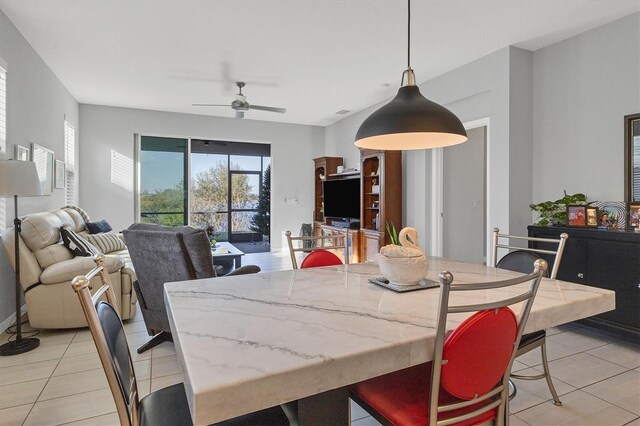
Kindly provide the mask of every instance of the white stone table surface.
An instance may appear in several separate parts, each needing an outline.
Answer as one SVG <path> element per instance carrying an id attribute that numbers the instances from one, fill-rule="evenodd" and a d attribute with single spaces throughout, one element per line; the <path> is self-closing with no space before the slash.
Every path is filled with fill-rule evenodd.
<path id="1" fill-rule="evenodd" d="M 381 275 L 377 265 L 371 263 L 245 275 L 165 284 L 165 298 L 177 354 L 183 370 L 187 395 L 195 424 L 210 424 L 253 411 L 310 396 L 431 360 L 435 334 L 439 288 L 403 293 L 397 293 L 369 283 L 368 278 Z M 526 332 L 548 328 L 615 309 L 614 291 L 556 280 L 543 279 L 528 320 Z M 429 258 L 429 279 L 437 280 L 439 271 L 448 270 L 454 274 L 454 282 L 484 282 L 510 278 L 519 275 L 513 272 L 439 258 Z M 468 300 L 489 301 L 502 289 L 453 293 L 451 302 Z M 453 330 L 468 314 L 451 315 L 447 327 Z"/>

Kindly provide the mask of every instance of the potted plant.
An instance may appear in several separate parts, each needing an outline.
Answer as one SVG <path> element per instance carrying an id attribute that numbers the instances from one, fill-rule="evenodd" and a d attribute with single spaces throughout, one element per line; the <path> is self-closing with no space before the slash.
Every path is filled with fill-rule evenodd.
<path id="1" fill-rule="evenodd" d="M 565 226 L 567 223 L 567 216 L 566 205 L 591 205 L 594 201 L 588 202 L 585 194 L 579 193 L 569 195 L 564 189 L 564 197 L 554 201 L 546 201 L 536 204 L 530 204 L 530 209 L 538 214 L 538 221 L 533 224 L 537 226 Z"/>

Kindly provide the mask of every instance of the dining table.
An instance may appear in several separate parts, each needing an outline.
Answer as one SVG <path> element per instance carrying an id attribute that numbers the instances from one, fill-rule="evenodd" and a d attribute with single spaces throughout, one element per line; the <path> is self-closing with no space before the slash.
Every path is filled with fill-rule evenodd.
<path id="1" fill-rule="evenodd" d="M 368 280 L 382 275 L 376 262 L 344 265 L 165 283 L 165 299 L 176 352 L 183 371 L 185 389 L 193 421 L 197 425 L 210 424 L 281 404 L 301 425 L 310 424 L 348 425 L 349 420 L 348 386 L 355 383 L 432 360 L 439 306 L 439 288 L 433 288 L 401 293 L 373 284 Z M 615 309 L 615 293 L 609 290 L 545 278 L 541 283 L 526 325 L 525 333 L 545 329 Z M 519 273 L 470 263 L 430 257 L 427 278 L 435 281 L 441 271 L 450 271 L 458 283 L 488 282 L 516 277 Z M 513 288 L 455 292 L 450 299 L 452 304 L 502 299 L 519 290 Z M 452 330 L 470 314 L 448 315 L 447 330 Z"/>

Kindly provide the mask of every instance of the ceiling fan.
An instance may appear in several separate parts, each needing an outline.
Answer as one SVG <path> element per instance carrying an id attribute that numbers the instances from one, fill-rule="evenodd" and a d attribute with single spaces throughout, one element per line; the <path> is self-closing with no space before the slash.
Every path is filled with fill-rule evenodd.
<path id="1" fill-rule="evenodd" d="M 230 104 L 209 104 L 195 103 L 191 106 L 222 107 L 226 107 L 230 106 L 235 112 L 235 118 L 243 118 L 245 112 L 251 109 L 279 113 L 285 113 L 287 109 L 283 108 L 265 106 L 249 104 L 246 99 L 246 96 L 242 93 L 242 89 L 246 84 L 243 82 L 235 82 L 239 89 L 239 93 L 235 95 L 235 100 Z"/>

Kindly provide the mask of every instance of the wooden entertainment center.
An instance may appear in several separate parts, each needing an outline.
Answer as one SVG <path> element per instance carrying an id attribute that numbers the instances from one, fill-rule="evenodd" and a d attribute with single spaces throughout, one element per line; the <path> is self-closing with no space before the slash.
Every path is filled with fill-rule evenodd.
<path id="1" fill-rule="evenodd" d="M 360 171 L 347 170 L 342 173 L 337 173 L 337 167 L 343 165 L 343 159 L 339 157 L 322 157 L 314 159 L 314 235 L 335 235 L 346 230 L 332 225 L 332 218 L 324 218 L 323 207 L 324 198 L 323 189 L 323 181 L 353 178 L 356 174 L 360 179 L 360 211 L 360 229 L 348 229 L 350 250 L 350 263 L 369 261 L 375 261 L 379 248 L 388 243 L 385 228 L 385 223 L 394 224 L 398 232 L 402 227 L 402 151 L 385 151 L 362 149 L 360 153 Z"/>

